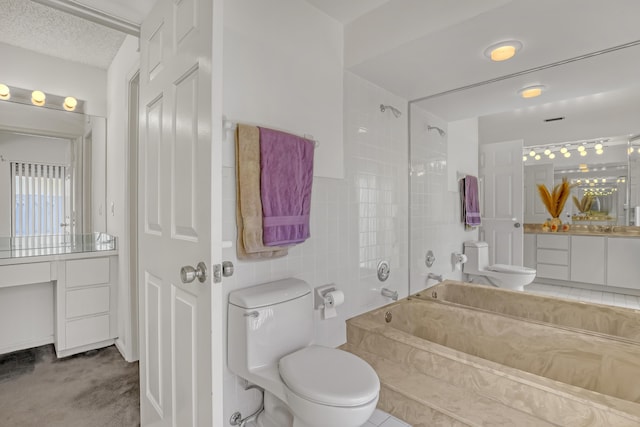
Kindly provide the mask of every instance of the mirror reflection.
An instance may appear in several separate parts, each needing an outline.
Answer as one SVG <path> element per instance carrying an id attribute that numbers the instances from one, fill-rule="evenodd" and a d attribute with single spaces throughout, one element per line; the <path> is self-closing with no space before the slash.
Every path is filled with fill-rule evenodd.
<path id="1" fill-rule="evenodd" d="M 106 231 L 105 201 L 106 145 L 106 122 L 104 118 L 2 101 L 0 105 L 0 175 L 7 177 L 0 182 L 0 197 L 9 202 L 0 204 L 0 236 L 19 238 L 38 236 L 78 235 Z"/>

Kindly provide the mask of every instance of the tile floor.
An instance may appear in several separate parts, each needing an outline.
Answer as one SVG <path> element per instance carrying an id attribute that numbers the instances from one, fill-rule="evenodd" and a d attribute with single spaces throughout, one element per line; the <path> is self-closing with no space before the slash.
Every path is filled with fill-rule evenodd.
<path id="1" fill-rule="evenodd" d="M 394 417 L 383 411 L 376 409 L 370 418 L 368 422 L 361 427 L 411 427 L 410 425 Z"/>
<path id="2" fill-rule="evenodd" d="M 543 284 L 534 282 L 524 287 L 526 291 L 539 294 L 554 296 L 572 299 L 582 301 L 623 307 L 635 309 L 640 309 L 640 297 L 610 292 L 589 290 L 565 286 Z"/>

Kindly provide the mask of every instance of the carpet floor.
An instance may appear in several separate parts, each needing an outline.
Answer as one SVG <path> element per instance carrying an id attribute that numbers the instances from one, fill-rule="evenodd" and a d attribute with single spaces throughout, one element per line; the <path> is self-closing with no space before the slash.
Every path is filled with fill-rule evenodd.
<path id="1" fill-rule="evenodd" d="M 62 359 L 57 359 L 52 345 L 0 355 L 0 426 L 15 427 L 127 427 L 140 425 L 139 404 L 139 382 L 138 363 L 127 363 L 114 346 L 88 352 Z"/>

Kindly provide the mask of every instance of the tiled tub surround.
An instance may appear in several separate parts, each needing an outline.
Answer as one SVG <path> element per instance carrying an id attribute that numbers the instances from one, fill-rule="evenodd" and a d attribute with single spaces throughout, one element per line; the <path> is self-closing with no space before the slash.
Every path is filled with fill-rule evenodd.
<path id="1" fill-rule="evenodd" d="M 486 286 L 453 281 L 446 281 L 413 296 L 421 299 L 432 300 L 475 308 L 527 320 L 546 323 L 561 327 L 611 336 L 640 343 L 640 311 L 619 307 L 596 304 L 586 304 L 581 301 L 531 294 Z"/>
<path id="2" fill-rule="evenodd" d="M 347 328 L 348 342 L 344 347 L 368 361 L 378 373 L 382 386 L 378 407 L 416 426 L 449 425 L 507 425 L 640 426 L 640 385 L 634 379 L 640 376 L 640 345 L 630 340 L 532 321 L 456 304 L 411 297 L 349 320 Z M 386 312 L 391 313 L 392 321 L 385 323 Z M 509 291 L 494 289 L 498 294 Z M 546 310 L 541 305 L 537 311 Z M 525 299 L 532 295 L 522 294 Z"/>

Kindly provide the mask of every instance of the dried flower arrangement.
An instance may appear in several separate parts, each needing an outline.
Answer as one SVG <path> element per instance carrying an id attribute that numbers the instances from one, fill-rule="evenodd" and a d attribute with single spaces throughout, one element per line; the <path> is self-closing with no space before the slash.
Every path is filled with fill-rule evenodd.
<path id="1" fill-rule="evenodd" d="M 593 196 L 589 194 L 587 194 L 583 196 L 581 200 L 579 200 L 576 196 L 572 196 L 574 204 L 581 214 L 582 213 L 586 213 L 590 211 L 593 201 Z"/>
<path id="2" fill-rule="evenodd" d="M 569 196 L 571 187 L 565 176 L 560 184 L 557 184 L 550 193 L 545 184 L 538 184 L 537 186 L 541 199 L 547 210 L 553 219 L 558 219 Z"/>

